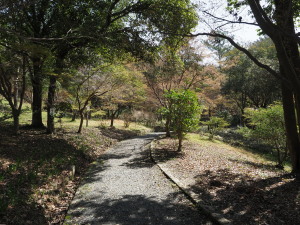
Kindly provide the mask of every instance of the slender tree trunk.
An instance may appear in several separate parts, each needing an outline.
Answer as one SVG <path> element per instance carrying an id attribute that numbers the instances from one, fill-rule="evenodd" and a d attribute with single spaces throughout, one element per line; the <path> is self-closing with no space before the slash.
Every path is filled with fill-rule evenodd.
<path id="1" fill-rule="evenodd" d="M 114 126 L 115 112 L 111 112 L 110 119 L 111 123 L 110 121 L 110 127 L 113 127 Z"/>
<path id="2" fill-rule="evenodd" d="M 44 125 L 42 121 L 42 90 L 41 83 L 42 82 L 38 81 L 33 85 L 33 92 L 32 111 L 32 127 L 39 128 L 44 128 Z"/>
<path id="3" fill-rule="evenodd" d="M 182 149 L 183 135 L 182 134 L 178 134 L 178 149 L 177 149 L 179 152 L 183 150 Z"/>
<path id="4" fill-rule="evenodd" d="M 298 132 L 297 128 L 297 124 L 295 112 L 295 106 L 294 97 L 292 91 L 289 89 L 284 85 L 282 85 L 282 96 L 284 112 L 284 115 L 286 130 L 287 137 L 288 147 L 291 157 L 292 161 L 292 172 L 295 173 L 299 174 L 300 172 L 300 144 Z"/>
<path id="5" fill-rule="evenodd" d="M 12 111 L 13 116 L 14 130 L 15 135 L 18 135 L 19 133 L 19 116 L 20 114 L 18 110 L 14 109 Z"/>
<path id="6" fill-rule="evenodd" d="M 166 121 L 165 127 L 166 129 L 166 137 L 171 137 L 170 127 L 171 123 L 171 120 L 169 116 L 167 116 Z"/>
<path id="7" fill-rule="evenodd" d="M 86 127 L 88 127 L 89 115 L 89 111 L 87 111 L 86 114 Z"/>
<path id="8" fill-rule="evenodd" d="M 56 82 L 56 77 L 54 76 L 50 76 L 49 83 L 48 93 L 47 110 L 47 133 L 51 134 L 54 133 L 55 129 L 54 121 L 55 115 L 55 111 L 54 104 L 55 100 Z"/>
<path id="9" fill-rule="evenodd" d="M 76 110 L 73 110 L 71 122 L 74 122 L 76 120 L 77 112 Z"/>
<path id="10" fill-rule="evenodd" d="M 56 76 L 50 76 L 49 79 L 48 97 L 47 106 L 47 133 L 54 133 L 55 130 L 54 119 L 55 118 L 53 113 L 55 110 L 54 106 L 55 104 L 55 96 L 56 88 L 57 76 L 59 76 L 60 75 L 63 68 L 63 61 L 67 53 L 69 52 L 62 48 L 61 47 L 61 52 L 59 52 L 56 56 L 56 66 L 55 70 Z"/>
<path id="11" fill-rule="evenodd" d="M 83 125 L 84 118 L 84 114 L 83 110 L 81 110 L 79 111 L 80 119 L 80 123 L 79 128 L 77 132 L 77 133 L 81 133 Z"/>
<path id="12" fill-rule="evenodd" d="M 40 59 L 33 59 L 33 74 L 31 78 L 33 91 L 32 111 L 32 122 L 31 126 L 37 128 L 44 128 L 44 125 L 42 121 L 42 79 L 42 60 Z"/>
<path id="13" fill-rule="evenodd" d="M 298 94 L 296 95 L 295 96 L 295 102 L 296 110 L 297 122 L 298 128 L 299 140 L 300 138 L 300 95 Z"/>

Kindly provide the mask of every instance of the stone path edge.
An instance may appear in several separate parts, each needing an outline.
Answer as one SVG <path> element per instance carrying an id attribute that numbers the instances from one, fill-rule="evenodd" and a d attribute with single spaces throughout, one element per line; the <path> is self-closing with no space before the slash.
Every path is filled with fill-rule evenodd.
<path id="1" fill-rule="evenodd" d="M 232 225 L 231 221 L 227 219 L 221 214 L 213 211 L 213 209 L 209 209 L 208 206 L 204 205 L 202 200 L 195 196 L 198 196 L 192 191 L 184 187 L 185 185 L 169 171 L 169 168 L 159 163 L 155 158 L 153 153 L 155 140 L 156 141 L 165 137 L 165 135 L 162 135 L 150 142 L 147 147 L 149 147 L 151 160 L 158 166 L 164 175 L 182 191 L 185 195 L 197 208 L 197 209 L 205 214 L 214 222 L 219 225 Z"/>

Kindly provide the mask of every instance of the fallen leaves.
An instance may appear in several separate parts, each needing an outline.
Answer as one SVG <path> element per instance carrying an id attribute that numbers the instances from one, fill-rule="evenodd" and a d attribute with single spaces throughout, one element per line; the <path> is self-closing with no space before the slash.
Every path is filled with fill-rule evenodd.
<path id="1" fill-rule="evenodd" d="M 81 135 L 77 134 L 75 130 L 68 130 L 62 131 L 54 135 L 48 135 L 42 130 L 21 130 L 21 135 L 17 136 L 11 136 L 8 129 L 0 129 L 0 224 L 61 224 L 81 178 L 91 162 L 97 159 L 105 150 L 118 141 L 136 135 L 134 132 L 115 129 L 107 129 L 103 131 L 97 128 L 86 128 Z"/>
<path id="2" fill-rule="evenodd" d="M 300 224 L 300 181 L 283 171 L 277 170 L 272 164 L 259 159 L 259 157 L 252 157 L 252 154 L 246 154 L 227 145 L 211 142 L 185 141 L 184 146 L 184 153 L 180 154 L 175 152 L 172 139 L 167 138 L 159 141 L 156 145 L 155 150 L 155 157 L 157 158 L 174 172 L 173 176 L 179 178 L 187 184 L 188 184 L 191 190 L 202 198 L 203 202 L 217 211 L 222 213 L 226 218 L 231 220 L 233 224 L 279 224 L 289 225 Z"/>

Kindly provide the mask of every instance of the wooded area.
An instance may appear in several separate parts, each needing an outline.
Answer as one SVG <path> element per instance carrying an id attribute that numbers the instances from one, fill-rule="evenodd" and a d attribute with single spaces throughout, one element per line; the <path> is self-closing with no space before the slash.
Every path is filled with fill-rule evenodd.
<path id="1" fill-rule="evenodd" d="M 101 128 L 110 127 L 115 133 L 116 121 L 123 120 L 125 130 L 132 124 L 143 125 L 153 130 L 166 132 L 166 136 L 179 139 L 176 148 L 179 152 L 184 151 L 185 136 L 191 132 L 207 137 L 211 140 L 221 139 L 230 144 L 239 142 L 240 138 L 244 139 L 243 147 L 253 149 L 260 154 L 265 151 L 274 158 L 274 167 L 298 177 L 300 172 L 300 31 L 300 2 L 296 0 L 227 0 L 225 5 L 212 0 L 208 5 L 206 1 L 176 0 L 165 1 L 161 0 L 103 0 L 99 1 L 81 0 L 64 1 L 56 0 L 0 0 L 0 128 L 6 138 L 1 139 L 0 148 L 5 148 L 5 143 L 19 141 L 31 130 L 35 132 L 44 132 L 51 136 L 59 135 L 70 128 L 68 124 L 78 122 L 72 132 L 76 131 L 79 135 L 88 131 L 89 123 L 96 123 Z M 8 201 L 7 183 L 8 175 L 17 162 L 8 160 L 10 154 L 4 149 L 5 154 L 0 151 L 0 198 L 0 217 L 15 203 Z M 247 30 L 247 26 L 256 26 L 260 37 L 252 43 L 242 43 L 236 40 L 233 31 L 237 27 Z M 222 14 L 218 13 L 221 7 Z"/>

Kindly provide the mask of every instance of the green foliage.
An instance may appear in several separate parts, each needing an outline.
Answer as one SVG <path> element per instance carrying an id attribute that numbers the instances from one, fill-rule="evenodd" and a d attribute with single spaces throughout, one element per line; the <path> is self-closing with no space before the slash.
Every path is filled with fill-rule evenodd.
<path id="1" fill-rule="evenodd" d="M 181 143 L 186 133 L 198 127 L 200 116 L 201 107 L 200 107 L 196 93 L 192 91 L 188 90 L 172 90 L 164 95 L 170 103 L 168 108 L 162 108 L 162 112 L 163 112 L 165 116 L 170 116 L 171 120 L 171 126 L 174 130 L 177 135 L 179 142 L 178 150 L 181 151 Z"/>
<path id="2" fill-rule="evenodd" d="M 287 150 L 286 135 L 284 117 L 282 104 L 277 103 L 266 108 L 261 108 L 256 110 L 254 109 L 247 109 L 245 113 L 246 118 L 250 120 L 250 125 L 253 126 L 253 129 L 249 129 L 246 131 L 250 137 L 258 139 L 272 146 L 277 152 L 278 166 L 282 167 L 283 162 L 286 160 L 287 154 Z"/>
<path id="3" fill-rule="evenodd" d="M 229 126 L 229 123 L 222 118 L 213 116 L 212 118 L 211 116 L 209 121 L 200 122 L 204 125 L 206 125 L 208 126 L 208 130 L 210 134 L 210 139 L 213 139 L 217 131 L 221 130 L 226 127 Z"/>
<path id="4" fill-rule="evenodd" d="M 245 107 L 265 107 L 280 98 L 280 82 L 264 70 L 255 65 L 247 56 L 235 49 L 228 52 L 227 51 L 225 65 L 223 68 L 223 72 L 225 73 L 226 77 L 221 89 L 222 93 L 231 99 L 233 99 L 241 111 L 242 114 Z M 270 39 L 265 38 L 259 40 L 251 45 L 249 49 L 260 61 L 272 66 L 276 70 L 280 69 L 275 67 L 278 63 L 276 57 L 276 53 L 275 48 Z"/>

